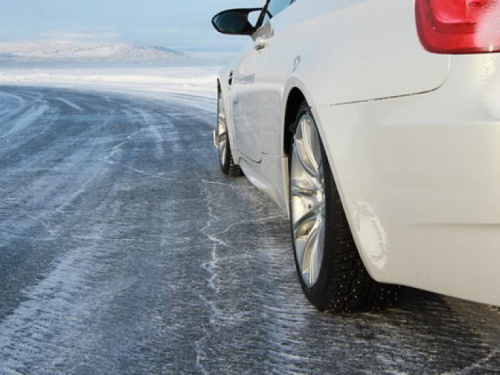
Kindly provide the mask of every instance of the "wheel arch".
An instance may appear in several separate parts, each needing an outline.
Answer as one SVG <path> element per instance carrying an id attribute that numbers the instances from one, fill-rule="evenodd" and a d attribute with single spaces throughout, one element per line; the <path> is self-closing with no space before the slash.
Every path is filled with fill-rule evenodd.
<path id="1" fill-rule="evenodd" d="M 240 157 L 235 147 L 235 143 L 234 130 L 232 120 L 232 112 L 230 96 L 231 91 L 224 78 L 225 73 L 221 71 L 217 77 L 217 83 L 216 81 L 217 89 L 217 96 L 223 95 L 223 100 L 225 104 L 226 119 L 227 123 L 226 124 L 228 128 L 228 134 L 230 146 L 235 165 L 239 165 Z"/>
<path id="2" fill-rule="evenodd" d="M 294 126 L 295 122 L 301 103 L 305 101 L 308 102 L 303 92 L 299 88 L 295 87 L 290 90 L 287 99 L 284 114 L 284 121 L 283 144 L 283 149 L 285 156 L 290 154 L 291 141 L 294 135 Z"/>

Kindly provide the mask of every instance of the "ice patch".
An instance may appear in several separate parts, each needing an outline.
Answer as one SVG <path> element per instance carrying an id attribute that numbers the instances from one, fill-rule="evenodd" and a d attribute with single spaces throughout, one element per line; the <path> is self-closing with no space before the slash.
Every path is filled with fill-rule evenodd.
<path id="1" fill-rule="evenodd" d="M 61 98 L 57 98 L 55 99 L 67 105 L 68 106 L 81 112 L 83 109 L 77 105 L 65 99 Z"/>
<path id="2" fill-rule="evenodd" d="M 31 108 L 16 121 L 13 126 L 4 136 L 7 137 L 13 134 L 21 131 L 25 129 L 36 121 L 36 119 L 43 115 L 48 109 L 48 105 L 42 105 L 35 108 Z"/>

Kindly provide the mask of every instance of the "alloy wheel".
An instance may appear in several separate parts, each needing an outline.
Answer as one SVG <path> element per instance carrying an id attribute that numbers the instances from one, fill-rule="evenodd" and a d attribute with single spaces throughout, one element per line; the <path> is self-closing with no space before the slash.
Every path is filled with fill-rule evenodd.
<path id="1" fill-rule="evenodd" d="M 221 165 L 225 165 L 227 161 L 227 149 L 228 145 L 227 138 L 227 124 L 226 117 L 222 95 L 220 93 L 218 100 L 217 126 L 216 141 L 218 150 L 218 154 Z"/>
<path id="2" fill-rule="evenodd" d="M 324 253 L 325 225 L 325 186 L 323 164 L 323 160 L 319 135 L 313 118 L 306 112 L 298 119 L 292 151 L 290 177 L 291 213 L 291 220 L 295 253 L 298 268 L 303 281 L 308 288 L 314 286 L 318 279 L 321 269 Z"/>

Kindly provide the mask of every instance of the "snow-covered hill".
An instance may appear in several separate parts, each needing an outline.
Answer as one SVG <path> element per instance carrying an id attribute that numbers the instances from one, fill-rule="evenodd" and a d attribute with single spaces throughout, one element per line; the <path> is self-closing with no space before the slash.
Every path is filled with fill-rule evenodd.
<path id="1" fill-rule="evenodd" d="M 58 63 L 67 64 L 110 63 L 117 64 L 140 63 L 162 63 L 185 59 L 188 56 L 183 53 L 175 50 L 162 47 L 155 47 L 125 44 L 79 44 L 64 42 L 42 42 L 38 43 L 31 42 L 27 43 L 0 43 L 0 65 L 22 64 L 43 64 L 47 63 L 51 64 Z"/>

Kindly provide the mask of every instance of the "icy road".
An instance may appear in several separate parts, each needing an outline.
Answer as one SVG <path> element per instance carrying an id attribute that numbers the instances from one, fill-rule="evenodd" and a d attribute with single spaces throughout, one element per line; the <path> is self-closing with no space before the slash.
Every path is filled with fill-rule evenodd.
<path id="1" fill-rule="evenodd" d="M 403 297 L 402 306 L 380 313 L 335 316 L 314 311 L 304 299 L 295 275 L 286 216 L 243 178 L 233 179 L 221 175 L 211 140 L 215 109 L 203 110 L 205 99 L 163 95 L 157 99 L 121 94 L 108 94 L 56 89 L 0 87 L 0 374 L 456 374 L 500 373 L 500 311 L 494 308 L 412 290 Z"/>

